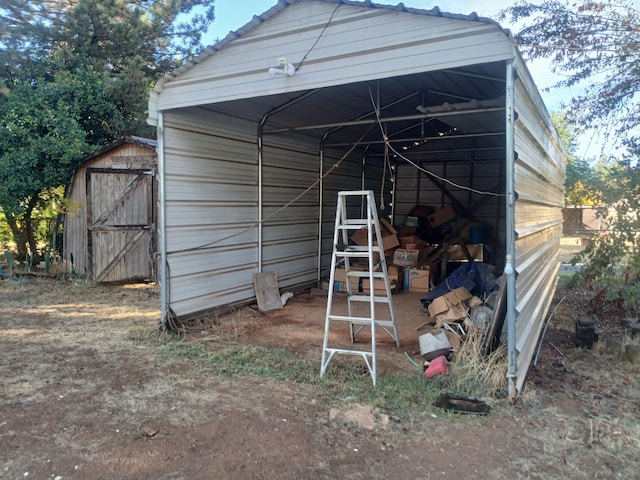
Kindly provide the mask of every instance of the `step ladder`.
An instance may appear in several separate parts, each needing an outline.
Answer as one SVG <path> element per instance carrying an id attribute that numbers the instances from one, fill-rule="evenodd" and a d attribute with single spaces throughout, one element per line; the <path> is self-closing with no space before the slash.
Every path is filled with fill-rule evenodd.
<path id="1" fill-rule="evenodd" d="M 400 344 L 396 321 L 381 232 L 373 191 L 342 191 L 338 193 L 331 265 L 320 375 L 322 377 L 326 371 L 328 365 L 335 354 L 359 355 L 363 357 L 375 387 L 376 381 L 376 327 L 380 327 L 392 337 L 398 348 Z M 351 342 L 355 345 L 356 335 L 369 326 L 371 335 L 371 349 L 359 348 L 335 348 L 329 346 L 330 329 L 332 322 L 348 322 Z M 336 267 L 343 262 L 346 269 L 347 315 L 338 315 L 334 313 L 334 284 Z M 367 229 L 367 246 L 349 245 L 350 235 L 361 229 Z M 350 278 L 369 279 L 369 293 L 365 294 L 354 291 Z M 368 269 L 364 271 L 354 270 L 350 263 L 351 258 L 368 261 Z M 354 316 L 354 305 L 359 304 L 369 304 L 369 315 Z M 376 295 L 375 279 L 384 279 L 385 295 Z M 376 304 L 386 304 L 390 318 L 380 318 L 381 314 L 376 309 Z M 355 214 L 359 218 L 349 218 Z"/>

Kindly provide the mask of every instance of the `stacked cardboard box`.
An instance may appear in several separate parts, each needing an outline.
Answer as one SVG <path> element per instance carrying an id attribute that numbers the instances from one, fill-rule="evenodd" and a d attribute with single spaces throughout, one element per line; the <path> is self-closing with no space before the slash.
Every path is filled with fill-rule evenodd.
<path id="1" fill-rule="evenodd" d="M 436 325 L 441 328 L 444 323 L 456 322 L 467 317 L 469 306 L 468 302 L 474 300 L 473 296 L 465 287 L 459 287 L 449 292 L 434 299 L 428 308 L 429 315 L 436 319 Z"/>
<path id="2" fill-rule="evenodd" d="M 403 268 L 395 265 L 388 265 L 387 268 L 391 291 L 396 292 L 402 289 L 402 280 Z M 386 296 L 386 293 L 384 279 L 376 278 L 374 281 L 374 295 Z M 364 294 L 369 294 L 370 290 L 370 283 L 368 278 L 362 278 L 362 290 Z"/>
<path id="3" fill-rule="evenodd" d="M 379 221 L 382 237 L 383 246 L 385 253 L 400 245 L 397 232 L 393 226 L 385 219 L 381 218 Z M 368 246 L 368 232 L 366 228 L 358 230 L 351 236 L 351 240 L 357 245 L 364 246 Z M 373 243 L 377 246 L 377 241 Z M 375 240 L 375 235 L 372 236 Z"/>
<path id="4" fill-rule="evenodd" d="M 403 290 L 416 292 L 427 293 L 430 291 L 432 283 L 431 282 L 431 278 L 430 269 L 427 267 L 426 269 L 408 268 L 404 269 L 403 284 Z"/>

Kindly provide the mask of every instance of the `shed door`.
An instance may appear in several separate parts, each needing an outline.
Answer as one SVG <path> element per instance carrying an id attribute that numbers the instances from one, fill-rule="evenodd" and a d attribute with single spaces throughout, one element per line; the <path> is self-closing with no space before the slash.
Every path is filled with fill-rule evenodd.
<path id="1" fill-rule="evenodd" d="M 88 278 L 98 282 L 142 280 L 153 278 L 154 226 L 154 206 L 153 171 L 138 169 L 116 169 L 88 168 L 87 172 L 86 187 L 88 257 Z"/>

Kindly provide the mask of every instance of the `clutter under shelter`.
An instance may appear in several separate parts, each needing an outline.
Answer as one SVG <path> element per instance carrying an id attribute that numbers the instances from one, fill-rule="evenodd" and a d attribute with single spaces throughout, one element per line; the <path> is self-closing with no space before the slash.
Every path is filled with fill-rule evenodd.
<path id="1" fill-rule="evenodd" d="M 205 312 L 255 301 L 254 274 L 275 271 L 282 293 L 320 286 L 329 276 L 338 191 L 373 190 L 381 225 L 387 233 L 383 244 L 390 277 L 397 287 L 423 293 L 423 306 L 434 311 L 435 317 L 454 314 L 459 292 L 483 301 L 473 320 L 506 335 L 510 397 L 516 397 L 522 386 L 555 289 L 562 219 L 566 155 L 537 89 L 508 31 L 493 20 L 476 16 L 347 0 L 282 0 L 157 83 L 149 102 L 149 122 L 158 128 L 158 278 L 161 288 L 162 324 L 168 317 L 184 320 Z M 500 292 L 467 283 L 470 278 L 486 279 L 489 265 Z M 434 291 L 445 294 L 431 299 Z"/>

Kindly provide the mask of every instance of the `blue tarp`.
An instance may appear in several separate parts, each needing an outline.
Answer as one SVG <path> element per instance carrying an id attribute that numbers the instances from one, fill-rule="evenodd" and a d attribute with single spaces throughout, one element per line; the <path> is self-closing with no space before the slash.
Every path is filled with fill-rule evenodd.
<path id="1" fill-rule="evenodd" d="M 421 299 L 422 304 L 426 307 L 436 298 L 460 287 L 465 287 L 470 293 L 483 299 L 493 291 L 498 289 L 498 285 L 494 273 L 495 267 L 489 264 L 478 262 L 470 262 L 462 265 L 455 270 L 440 284 Z"/>

